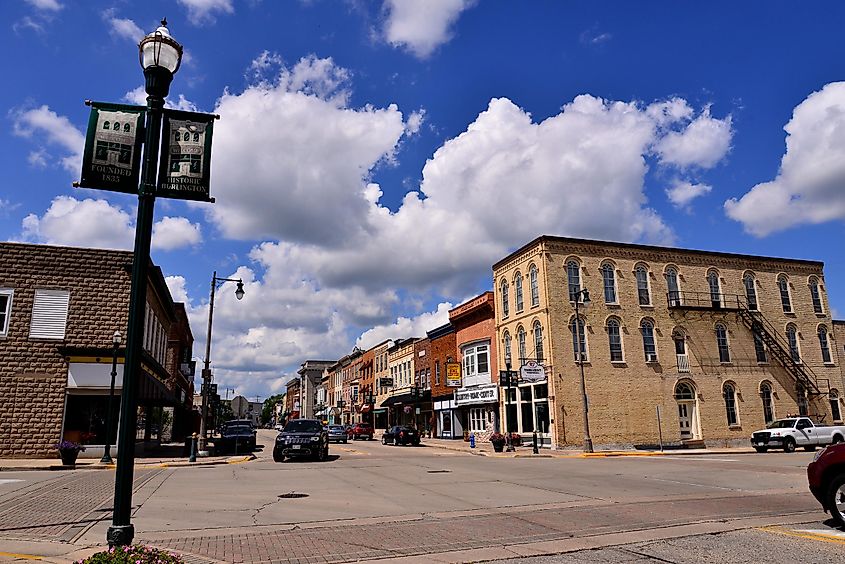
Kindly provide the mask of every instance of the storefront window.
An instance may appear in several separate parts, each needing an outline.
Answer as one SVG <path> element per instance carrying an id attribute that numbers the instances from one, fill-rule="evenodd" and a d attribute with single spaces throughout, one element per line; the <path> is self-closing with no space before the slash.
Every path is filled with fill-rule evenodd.
<path id="1" fill-rule="evenodd" d="M 103 445 L 106 441 L 106 424 L 109 395 L 68 395 L 67 400 L 63 439 L 75 442 L 98 445 Z M 114 445 L 117 432 L 117 422 L 120 398 L 118 394 L 113 398 L 112 413 L 113 418 L 110 443 Z"/>
<path id="2" fill-rule="evenodd" d="M 531 433 L 536 429 L 540 433 L 548 433 L 550 422 L 548 400 L 548 387 L 547 383 L 519 385 L 518 392 L 512 388 L 507 404 L 508 424 L 509 430 L 522 434 Z"/>
<path id="3" fill-rule="evenodd" d="M 482 408 L 472 408 L 470 411 L 470 432 L 481 432 L 485 431 L 486 425 L 486 409 Z"/>

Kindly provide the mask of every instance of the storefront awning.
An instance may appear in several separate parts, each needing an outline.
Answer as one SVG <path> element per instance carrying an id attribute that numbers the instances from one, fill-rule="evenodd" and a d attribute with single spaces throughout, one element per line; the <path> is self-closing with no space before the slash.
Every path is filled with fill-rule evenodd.
<path id="1" fill-rule="evenodd" d="M 417 396 L 407 393 L 388 397 L 381 403 L 381 407 L 389 407 L 395 405 L 401 404 L 403 405 L 408 404 L 412 405 L 431 401 L 431 390 L 424 390 L 422 395 Z"/>

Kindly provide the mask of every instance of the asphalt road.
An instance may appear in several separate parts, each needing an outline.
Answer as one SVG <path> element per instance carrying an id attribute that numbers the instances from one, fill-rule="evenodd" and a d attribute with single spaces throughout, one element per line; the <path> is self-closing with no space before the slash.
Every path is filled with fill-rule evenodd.
<path id="1" fill-rule="evenodd" d="M 329 461 L 273 463 L 270 450 L 275 433 L 261 430 L 258 459 L 247 463 L 146 471 L 137 476 L 133 518 L 137 539 L 186 554 L 195 562 L 318 562 L 400 558 L 420 562 L 474 561 L 536 556 L 524 562 L 832 562 L 831 556 L 845 554 L 845 533 L 833 530 L 807 489 L 805 469 L 812 453 L 600 458 L 494 458 L 429 447 L 392 447 L 371 440 L 331 446 Z M 50 478 L 43 472 L 1 473 L 0 478 L 24 480 L 0 484 L 0 553 L 21 549 L 15 541 L 45 539 L 83 546 L 102 544 L 108 526 L 108 488 L 101 483 L 111 472 L 81 471 Z M 64 507 L 61 523 L 73 522 L 73 507 L 79 507 L 76 526 L 56 526 L 47 501 L 40 505 L 43 516 L 28 518 L 26 531 L 16 526 L 13 508 L 35 495 L 49 501 L 52 492 L 79 491 L 79 500 Z M 89 490 L 98 492 L 87 505 L 81 501 Z"/>

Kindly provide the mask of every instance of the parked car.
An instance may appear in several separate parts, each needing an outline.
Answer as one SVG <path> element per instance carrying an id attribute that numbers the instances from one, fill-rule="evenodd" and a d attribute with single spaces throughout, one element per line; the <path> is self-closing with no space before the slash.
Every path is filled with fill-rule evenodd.
<path id="1" fill-rule="evenodd" d="M 372 440 L 374 435 L 374 431 L 373 426 L 368 423 L 357 423 L 352 428 L 352 439 L 361 439 Z"/>
<path id="2" fill-rule="evenodd" d="M 382 444 L 403 445 L 411 444 L 417 447 L 420 443 L 420 436 L 418 430 L 405 426 L 395 426 L 385 431 L 382 437 Z"/>
<path id="3" fill-rule="evenodd" d="M 327 428 L 329 442 L 330 441 L 348 443 L 348 436 L 345 427 L 341 425 L 329 425 Z"/>
<path id="4" fill-rule="evenodd" d="M 808 451 L 812 451 L 819 446 L 824 446 L 845 441 L 845 426 L 825 426 L 815 425 L 812 420 L 807 417 L 792 417 L 776 420 L 769 424 L 765 430 L 755 431 L 752 435 L 751 442 L 756 451 L 762 453 L 771 448 L 781 448 L 786 452 L 794 452 L 798 445 Z"/>
<path id="5" fill-rule="evenodd" d="M 324 429 L 321 421 L 312 419 L 296 419 L 288 423 L 285 428 L 276 438 L 273 453 L 274 462 L 283 462 L 285 458 L 304 457 L 310 457 L 320 461 L 327 460 L 329 452 L 329 441 L 328 434 Z"/>
<path id="6" fill-rule="evenodd" d="M 254 431 L 249 427 L 245 425 L 228 425 L 221 433 L 220 437 L 215 441 L 215 449 L 219 452 L 232 452 L 236 453 L 250 451 L 254 450 L 256 445 L 256 439 Z"/>
<path id="7" fill-rule="evenodd" d="M 351 439 L 353 438 L 353 434 L 352 429 L 353 431 L 353 425 L 349 424 L 345 424 L 344 427 L 346 433 L 348 438 Z"/>
<path id="8" fill-rule="evenodd" d="M 816 498 L 821 504 L 824 510 L 829 512 L 839 526 L 845 526 L 845 444 L 838 444 L 825 448 L 817 454 L 807 468 L 809 488 Z"/>

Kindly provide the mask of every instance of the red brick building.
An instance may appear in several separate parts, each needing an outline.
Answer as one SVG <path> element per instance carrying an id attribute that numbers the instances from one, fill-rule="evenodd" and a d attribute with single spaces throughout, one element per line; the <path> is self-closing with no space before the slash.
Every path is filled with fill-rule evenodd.
<path id="1" fill-rule="evenodd" d="M 456 387 L 447 387 L 446 374 L 446 364 L 456 361 L 458 355 L 456 345 L 456 332 L 450 322 L 444 325 L 427 332 L 427 337 L 430 343 L 428 355 L 430 371 L 431 369 L 430 381 L 432 405 L 432 414 L 428 422 L 432 430 L 432 436 L 440 438 L 450 438 L 461 437 L 462 433 L 453 434 L 455 414 L 453 412 L 453 394 Z"/>

